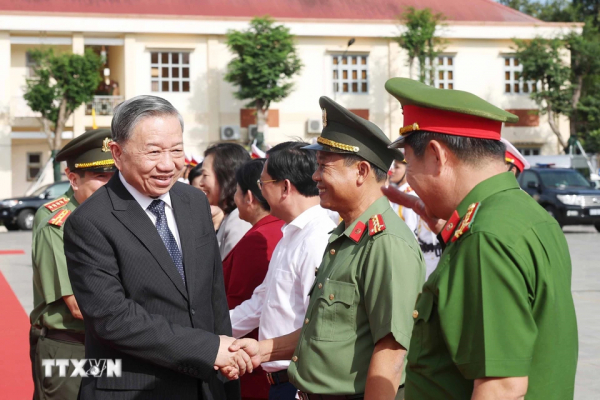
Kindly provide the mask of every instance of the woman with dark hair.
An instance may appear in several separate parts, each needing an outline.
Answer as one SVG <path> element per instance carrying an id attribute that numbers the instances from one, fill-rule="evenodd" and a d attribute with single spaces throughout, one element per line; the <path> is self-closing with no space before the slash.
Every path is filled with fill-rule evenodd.
<path id="1" fill-rule="evenodd" d="M 202 167 L 203 163 L 201 162 L 190 170 L 188 177 L 189 184 L 200 189 L 200 178 L 202 174 Z"/>
<path id="2" fill-rule="evenodd" d="M 240 145 L 232 143 L 220 143 L 210 147 L 205 151 L 200 182 L 200 188 L 206 195 L 212 208 L 218 207 L 223 211 L 224 217 L 220 224 L 216 223 L 215 227 L 221 258 L 224 259 L 231 250 L 239 241 L 246 232 L 250 229 L 251 225 L 239 218 L 239 213 L 234 200 L 236 189 L 235 171 L 243 164 L 251 159 L 247 151 Z"/>
<path id="3" fill-rule="evenodd" d="M 224 281 L 229 309 L 233 309 L 251 297 L 254 291 L 263 281 L 266 275 L 273 251 L 282 237 L 282 231 L 283 221 L 269 214 L 270 208 L 258 187 L 258 182 L 266 159 L 256 159 L 246 163 L 237 170 L 235 176 L 237 183 L 237 188 L 234 198 L 240 218 L 250 223 L 252 227 L 235 246 L 223 261 Z M 270 386 L 265 372 L 259 367 L 251 374 L 247 374 L 241 377 L 242 399 L 268 399 L 268 395 Z M 244 337 L 258 338 L 258 328 Z"/>

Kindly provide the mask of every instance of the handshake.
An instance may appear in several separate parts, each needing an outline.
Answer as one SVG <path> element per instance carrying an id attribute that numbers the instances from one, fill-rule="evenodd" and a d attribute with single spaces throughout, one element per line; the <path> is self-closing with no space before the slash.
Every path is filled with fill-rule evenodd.
<path id="1" fill-rule="evenodd" d="M 258 367 L 261 363 L 261 355 L 259 349 L 259 345 L 257 341 L 253 339 L 236 339 L 226 336 L 220 336 L 220 343 L 218 352 L 214 366 L 215 370 L 220 370 L 225 377 L 230 380 L 234 380 L 247 373 L 252 373 L 253 369 Z"/>

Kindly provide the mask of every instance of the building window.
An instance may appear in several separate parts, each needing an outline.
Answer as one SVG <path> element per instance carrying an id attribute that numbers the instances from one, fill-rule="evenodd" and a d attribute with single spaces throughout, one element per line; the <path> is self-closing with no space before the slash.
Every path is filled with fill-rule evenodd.
<path id="1" fill-rule="evenodd" d="M 445 89 L 454 89 L 454 65 L 453 56 L 441 55 L 437 59 L 434 84 L 436 88 Z"/>
<path id="2" fill-rule="evenodd" d="M 35 76 L 34 70 L 36 66 L 37 68 L 38 63 L 31 57 L 31 53 L 30 52 L 26 52 L 26 62 L 27 74 L 27 78 L 34 78 Z"/>
<path id="3" fill-rule="evenodd" d="M 534 147 L 517 147 L 517 149 L 521 154 L 525 156 L 529 156 L 540 155 L 540 148 Z"/>
<path id="4" fill-rule="evenodd" d="M 154 92 L 190 92 L 190 66 L 189 62 L 190 54 L 187 52 L 151 52 L 151 90 Z"/>
<path id="5" fill-rule="evenodd" d="M 504 69 L 505 93 L 516 94 L 524 94 L 531 93 L 536 91 L 536 83 L 533 81 L 527 81 L 525 82 L 521 76 L 522 70 L 522 66 L 517 58 L 513 57 L 505 57 L 504 61 L 505 63 Z"/>
<path id="6" fill-rule="evenodd" d="M 42 167 L 42 153 L 27 153 L 27 180 L 32 181 L 36 179 L 40 172 Z"/>
<path id="7" fill-rule="evenodd" d="M 368 93 L 368 55 L 332 55 L 333 67 L 333 89 L 335 93 Z"/>

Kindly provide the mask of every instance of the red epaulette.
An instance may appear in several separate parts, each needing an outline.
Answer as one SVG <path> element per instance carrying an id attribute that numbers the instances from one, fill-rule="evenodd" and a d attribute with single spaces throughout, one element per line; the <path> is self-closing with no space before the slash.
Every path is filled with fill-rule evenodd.
<path id="1" fill-rule="evenodd" d="M 63 225 L 65 221 L 70 214 L 72 210 L 64 209 L 66 210 L 62 210 L 59 212 L 52 218 L 48 221 L 49 224 L 54 225 L 59 227 Z"/>
<path id="2" fill-rule="evenodd" d="M 353 232 L 349 235 L 350 239 L 351 239 L 357 243 L 359 242 L 365 230 L 365 224 L 361 221 L 359 221 L 355 226 Z"/>
<path id="3" fill-rule="evenodd" d="M 457 240 L 461 236 L 470 229 L 478 209 L 480 203 L 473 203 L 469 205 L 467 212 L 464 217 L 460 225 L 452 237 L 451 241 L 453 242 Z"/>
<path id="4" fill-rule="evenodd" d="M 64 206 L 69 203 L 69 198 L 65 197 L 61 197 L 59 198 L 54 200 L 48 203 L 44 204 L 44 207 L 48 209 L 49 211 L 53 212 L 60 208 Z"/>
<path id="5" fill-rule="evenodd" d="M 386 228 L 381 214 L 379 214 L 372 216 L 369 220 L 369 236 L 373 236 L 378 233 L 385 230 Z"/>

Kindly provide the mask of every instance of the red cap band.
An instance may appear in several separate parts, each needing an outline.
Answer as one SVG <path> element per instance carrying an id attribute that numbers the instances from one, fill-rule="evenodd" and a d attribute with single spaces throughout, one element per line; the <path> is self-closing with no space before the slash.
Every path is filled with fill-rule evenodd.
<path id="1" fill-rule="evenodd" d="M 501 134 L 502 122 L 488 119 L 467 114 L 436 109 L 419 107 L 414 105 L 403 106 L 404 118 L 404 127 L 417 123 L 420 130 L 428 131 L 452 135 L 486 139 L 500 140 Z"/>
<path id="2" fill-rule="evenodd" d="M 524 169 L 524 165 L 522 161 L 517 157 L 513 154 L 508 151 L 505 152 L 505 157 L 506 161 L 511 163 L 515 165 L 519 170 L 522 173 Z"/>

